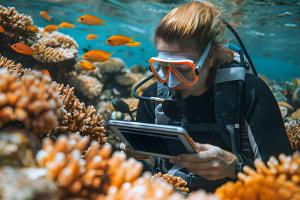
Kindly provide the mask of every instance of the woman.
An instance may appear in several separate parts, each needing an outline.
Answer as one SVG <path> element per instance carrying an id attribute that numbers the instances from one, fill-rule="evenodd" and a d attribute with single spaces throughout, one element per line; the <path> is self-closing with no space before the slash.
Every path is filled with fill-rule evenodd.
<path id="1" fill-rule="evenodd" d="M 193 1 L 172 9 L 162 20 L 155 31 L 155 43 L 159 57 L 151 59 L 150 64 L 153 72 L 159 81 L 152 85 L 144 91 L 144 96 L 156 96 L 159 84 L 163 83 L 182 96 L 184 106 L 183 115 L 189 124 L 202 123 L 216 123 L 214 100 L 214 83 L 217 69 L 225 66 L 230 66 L 235 63 L 233 51 L 222 46 L 222 35 L 225 27 L 220 19 L 220 12 L 212 3 Z M 277 103 L 271 92 L 264 82 L 255 75 L 247 73 L 245 79 L 242 97 L 242 108 L 245 114 L 245 121 L 247 129 L 247 141 L 251 147 L 250 150 L 253 155 L 252 163 L 256 157 L 265 161 L 271 156 L 281 153 L 290 154 L 291 150 Z M 193 190 L 201 188 L 211 191 L 226 181 L 236 178 L 238 166 L 243 159 L 233 152 L 220 135 L 200 132 L 196 131 L 188 131 L 195 142 L 198 154 L 180 155 L 173 159 L 159 163 L 155 167 L 166 173 L 175 166 L 183 167 L 186 173 L 194 173 L 194 179 L 190 179 L 189 186 Z M 149 123 L 159 123 L 156 113 L 158 106 L 152 103 L 141 101 L 138 106 L 137 121 Z"/>

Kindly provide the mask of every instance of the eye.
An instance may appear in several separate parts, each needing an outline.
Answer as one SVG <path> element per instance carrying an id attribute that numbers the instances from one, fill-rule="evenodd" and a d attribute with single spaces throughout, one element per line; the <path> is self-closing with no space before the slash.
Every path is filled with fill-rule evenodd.
<path id="1" fill-rule="evenodd" d="M 81 17 L 80 20 L 83 20 L 83 17 Z"/>

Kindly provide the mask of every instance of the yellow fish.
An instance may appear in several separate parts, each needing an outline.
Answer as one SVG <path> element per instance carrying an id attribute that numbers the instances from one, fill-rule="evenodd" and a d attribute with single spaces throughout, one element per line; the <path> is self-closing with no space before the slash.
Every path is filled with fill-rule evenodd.
<path id="1" fill-rule="evenodd" d="M 11 44 L 11 48 L 16 52 L 24 55 L 31 55 L 29 56 L 33 55 L 34 52 L 32 48 L 27 45 L 23 43 L 16 43 L 12 45 Z"/>
<path id="2" fill-rule="evenodd" d="M 132 47 L 136 47 L 141 45 L 141 42 L 133 41 L 131 42 L 126 44 L 126 46 Z"/>
<path id="3" fill-rule="evenodd" d="M 87 52 L 83 55 L 82 59 L 87 60 L 93 62 L 103 62 L 109 59 L 112 54 L 113 53 L 109 53 L 102 50 L 91 50 Z"/>
<path id="4" fill-rule="evenodd" d="M 39 31 L 37 27 L 33 25 L 29 25 L 28 27 L 27 25 L 27 29 L 31 32 L 35 32 L 35 33 Z"/>
<path id="5" fill-rule="evenodd" d="M 133 38 L 135 37 L 129 37 L 121 35 L 115 35 L 110 37 L 106 40 L 106 43 L 111 46 L 115 46 L 126 45 L 128 43 L 133 42 Z"/>
<path id="6" fill-rule="evenodd" d="M 40 11 L 40 15 L 43 16 L 41 17 L 48 21 L 51 21 L 52 19 L 51 15 L 50 17 L 48 13 L 49 12 L 44 11 Z"/>
<path id="7" fill-rule="evenodd" d="M 46 26 L 45 26 L 43 30 L 45 32 L 49 32 L 50 33 L 59 29 L 59 26 L 51 24 Z"/>
<path id="8" fill-rule="evenodd" d="M 86 37 L 87 40 L 93 40 L 98 38 L 99 37 L 95 34 L 88 34 Z"/>
<path id="9" fill-rule="evenodd" d="M 85 15 L 84 15 L 78 18 L 77 21 L 83 24 L 90 25 L 102 25 L 105 20 L 103 20 L 97 17 L 92 15 L 87 14 Z"/>
<path id="10" fill-rule="evenodd" d="M 83 60 L 80 60 L 79 64 L 80 66 L 81 67 L 87 70 L 93 70 L 97 68 L 91 63 L 91 62 Z"/>
<path id="11" fill-rule="evenodd" d="M 3 26 L 0 25 L 0 33 L 1 33 L 5 32 L 5 28 L 4 30 Z"/>
<path id="12" fill-rule="evenodd" d="M 72 24 L 67 22 L 62 22 L 61 24 L 60 22 L 59 28 L 73 28 L 76 26 Z"/>

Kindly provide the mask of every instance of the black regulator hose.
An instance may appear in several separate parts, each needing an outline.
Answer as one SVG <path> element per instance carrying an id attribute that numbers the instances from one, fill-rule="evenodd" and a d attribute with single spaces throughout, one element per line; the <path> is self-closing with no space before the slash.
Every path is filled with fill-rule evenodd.
<path id="1" fill-rule="evenodd" d="M 257 73 L 253 62 L 251 58 L 242 41 L 238 34 L 230 24 L 228 23 L 223 19 L 222 20 L 222 21 L 228 28 L 230 30 L 237 40 L 245 55 L 248 60 L 252 70 L 255 75 L 257 75 Z"/>

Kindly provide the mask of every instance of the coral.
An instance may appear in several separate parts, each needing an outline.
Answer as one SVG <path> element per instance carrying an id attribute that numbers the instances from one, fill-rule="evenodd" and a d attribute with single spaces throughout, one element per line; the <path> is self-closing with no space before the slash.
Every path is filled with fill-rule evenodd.
<path id="1" fill-rule="evenodd" d="M 73 59 L 77 56 L 78 50 L 78 45 L 75 40 L 68 36 L 61 33 L 54 31 L 56 32 L 48 33 L 43 32 L 37 35 L 38 38 L 32 46 L 31 46 L 34 51 L 34 55 L 32 56 L 38 61 L 44 63 L 54 63 L 61 62 L 66 60 Z"/>
<path id="2" fill-rule="evenodd" d="M 189 188 L 187 186 L 187 182 L 180 177 L 176 176 L 173 176 L 169 174 L 163 174 L 160 172 L 156 174 L 155 173 L 154 177 L 160 177 L 162 178 L 175 187 L 175 189 L 177 189 L 183 192 L 189 193 L 187 192 L 189 192 Z"/>
<path id="3" fill-rule="evenodd" d="M 26 74 L 29 74 L 31 70 L 27 69 L 22 68 L 22 65 L 18 63 L 16 63 L 12 60 L 9 59 L 5 57 L 0 55 L 0 68 L 5 68 L 11 73 L 15 73 L 17 76 L 19 78 Z"/>
<path id="4" fill-rule="evenodd" d="M 107 143 L 101 147 L 96 141 L 93 141 L 88 149 L 89 137 L 82 137 L 78 134 L 71 134 L 67 136 L 60 136 L 55 143 L 48 138 L 44 139 L 43 143 L 43 147 L 36 156 L 39 166 L 47 168 L 46 176 L 50 179 L 54 180 L 64 193 L 64 197 L 77 197 L 87 199 L 95 199 L 96 195 L 102 194 L 106 194 L 111 187 L 118 188 L 125 182 L 129 183 L 137 179 L 142 170 L 142 164 L 132 159 L 126 160 L 126 155 L 121 152 L 115 152 L 111 157 L 112 147 Z"/>
<path id="5" fill-rule="evenodd" d="M 88 100 L 93 100 L 100 96 L 100 95 L 102 91 L 103 87 L 102 83 L 95 78 L 94 77 L 83 74 L 77 74 L 74 72 L 75 73 L 70 73 L 70 74 L 69 78 L 72 83 L 72 84 L 77 91 L 78 89 L 80 93 L 84 95 L 84 97 L 90 99 Z"/>
<path id="6" fill-rule="evenodd" d="M 74 94 L 74 89 L 69 86 L 65 86 L 62 84 L 53 84 L 56 86 L 56 90 L 58 91 L 62 98 L 64 107 L 63 112 L 63 116 L 58 126 L 55 131 L 59 133 L 71 132 L 69 133 L 79 132 L 81 135 L 88 136 L 102 144 L 106 142 L 105 131 L 103 124 L 102 116 L 98 114 L 93 106 L 86 107 L 84 103 L 80 102 L 80 101 Z"/>
<path id="7" fill-rule="evenodd" d="M 288 137 L 293 150 L 299 150 L 300 148 L 300 120 L 293 120 L 285 124 L 285 126 Z"/>
<path id="8" fill-rule="evenodd" d="M 5 167 L 0 168 L 0 183 L 1 199 L 6 200 L 18 199 L 19 200 L 40 199 L 55 200 L 59 199 L 59 193 L 57 187 L 54 182 L 43 177 L 45 169 L 31 168 L 23 168 Z"/>
<path id="9" fill-rule="evenodd" d="M 294 119 L 300 119 L 300 109 L 299 107 L 296 111 L 291 114 L 291 118 Z"/>
<path id="10" fill-rule="evenodd" d="M 17 132 L 5 131 L 1 131 L 0 134 L 0 166 L 6 165 L 18 167 L 24 167 L 33 166 L 35 165 L 34 158 L 32 150 L 30 146 L 29 140 L 23 133 Z"/>
<path id="11" fill-rule="evenodd" d="M 247 166 L 243 167 L 243 173 L 239 173 L 238 176 L 239 180 L 235 183 L 229 182 L 217 189 L 215 194 L 222 200 L 237 199 L 235 200 L 244 199 L 256 199 L 281 200 L 288 199 L 293 200 L 300 199 L 300 189 L 299 185 L 300 181 L 300 158 L 299 154 L 295 154 L 291 156 L 280 155 L 278 161 L 275 157 L 271 157 L 267 163 L 267 165 L 260 160 L 256 160 L 255 163 L 256 171 Z"/>
<path id="12" fill-rule="evenodd" d="M 27 26 L 33 26 L 33 22 L 31 17 L 21 14 L 13 7 L 5 7 L 0 5 L 0 24 L 2 25 L 5 30 L 4 35 L 5 33 L 8 37 L 13 39 L 17 41 L 21 39 L 28 39 L 34 37 L 36 33 L 29 30 Z"/>
<path id="13" fill-rule="evenodd" d="M 204 191 L 202 190 L 198 190 L 198 191 L 191 193 L 186 200 L 220 200 L 213 194 L 208 194 Z"/>
<path id="14" fill-rule="evenodd" d="M 61 108 L 61 102 L 59 97 L 51 83 L 51 79 L 47 76 L 42 75 L 41 73 L 35 72 L 22 77 L 22 79 L 18 80 L 16 74 L 10 74 L 7 70 L 3 69 L 0 72 L 0 127 L 11 122 L 21 122 L 26 129 L 33 133 L 42 134 L 46 133 L 57 126 Z"/>

